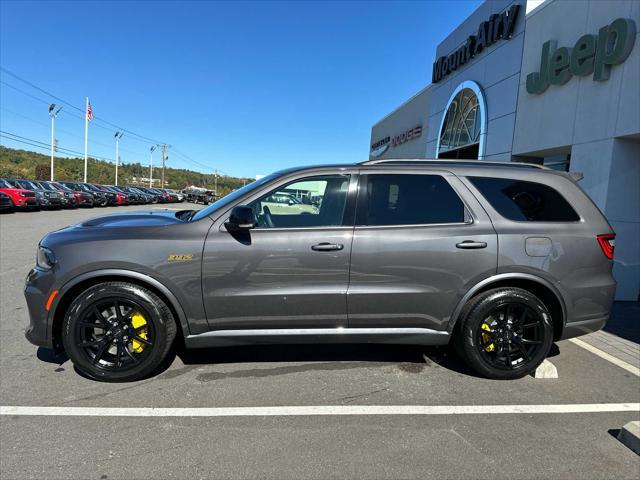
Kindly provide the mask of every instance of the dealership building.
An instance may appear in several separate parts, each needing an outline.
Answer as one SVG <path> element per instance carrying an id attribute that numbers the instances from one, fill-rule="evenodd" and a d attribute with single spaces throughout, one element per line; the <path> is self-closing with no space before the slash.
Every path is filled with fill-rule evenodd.
<path id="1" fill-rule="evenodd" d="M 640 0 L 488 0 L 437 45 L 435 53 L 426 51 L 422 61 L 432 62 L 431 79 L 425 79 L 426 87 L 375 124 L 371 131 L 370 159 L 407 158 L 476 159 L 480 161 L 531 162 L 566 171 L 583 173 L 584 177 L 579 183 L 605 214 L 617 234 L 614 273 L 618 283 L 617 300 L 640 300 L 640 44 L 637 28 L 640 23 Z"/>

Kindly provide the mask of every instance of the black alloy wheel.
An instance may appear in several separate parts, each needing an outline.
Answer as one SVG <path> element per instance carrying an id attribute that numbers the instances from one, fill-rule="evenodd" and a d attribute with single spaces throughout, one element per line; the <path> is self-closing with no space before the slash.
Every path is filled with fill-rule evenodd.
<path id="1" fill-rule="evenodd" d="M 490 290 L 472 298 L 462 311 L 454 339 L 457 351 L 469 366 L 481 375 L 495 379 L 511 379 L 520 378 L 533 372 L 546 357 L 553 342 L 553 329 L 551 316 L 543 302 L 530 292 L 519 288 L 508 287 Z"/>
<path id="2" fill-rule="evenodd" d="M 164 301 L 153 292 L 141 286 L 125 282 L 105 282 L 88 288 L 74 299 L 66 313 L 62 329 L 62 341 L 66 352 L 78 370 L 91 378 L 106 381 L 130 381 L 144 378 L 154 372 L 166 357 L 176 335 L 177 327 L 171 310 Z"/>

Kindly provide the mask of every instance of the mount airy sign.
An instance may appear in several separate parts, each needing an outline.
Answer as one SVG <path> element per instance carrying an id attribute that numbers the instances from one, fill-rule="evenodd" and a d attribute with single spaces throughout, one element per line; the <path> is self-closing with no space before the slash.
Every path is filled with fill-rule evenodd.
<path id="1" fill-rule="evenodd" d="M 496 42 L 501 39 L 506 40 L 510 39 L 513 34 L 517 17 L 520 9 L 520 5 L 514 4 L 506 11 L 499 14 L 492 14 L 487 21 L 481 22 L 478 28 L 477 35 L 471 35 L 467 38 L 466 42 L 451 54 L 439 57 L 433 64 L 432 77 L 432 83 L 436 83 L 445 77 L 450 73 L 468 62 L 475 56 Z"/>
<path id="2" fill-rule="evenodd" d="M 572 48 L 564 47 L 556 48 L 556 41 L 550 40 L 543 44 L 539 71 L 528 74 L 526 80 L 526 91 L 531 94 L 539 94 L 545 92 L 550 85 L 562 85 L 568 82 L 573 75 L 582 76 L 593 74 L 593 81 L 606 81 L 610 75 L 611 66 L 624 62 L 629 55 L 634 46 L 636 34 L 636 25 L 632 19 L 618 18 L 610 24 L 599 29 L 598 35 L 592 34 L 587 34 L 580 37 Z"/>

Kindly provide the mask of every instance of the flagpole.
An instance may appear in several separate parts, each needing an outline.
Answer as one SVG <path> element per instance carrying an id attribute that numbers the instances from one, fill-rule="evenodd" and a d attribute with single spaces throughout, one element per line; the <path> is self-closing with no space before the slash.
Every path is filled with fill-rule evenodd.
<path id="1" fill-rule="evenodd" d="M 84 155 L 84 182 L 87 183 L 87 175 L 88 153 L 88 116 L 89 100 L 87 96 L 86 98 L 85 121 L 85 132 Z"/>

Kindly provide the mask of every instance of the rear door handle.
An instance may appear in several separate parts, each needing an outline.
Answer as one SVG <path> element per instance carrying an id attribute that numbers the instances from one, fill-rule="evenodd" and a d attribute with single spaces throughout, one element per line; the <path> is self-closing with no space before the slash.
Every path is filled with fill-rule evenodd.
<path id="1" fill-rule="evenodd" d="M 462 249 L 479 249 L 488 247 L 486 242 L 478 242 L 470 240 L 466 240 L 464 241 L 456 244 L 456 247 Z"/>
<path id="2" fill-rule="evenodd" d="M 336 251 L 341 250 L 345 247 L 341 244 L 332 244 L 327 242 L 323 242 L 323 243 L 318 244 L 311 247 L 312 250 L 317 251 Z"/>

